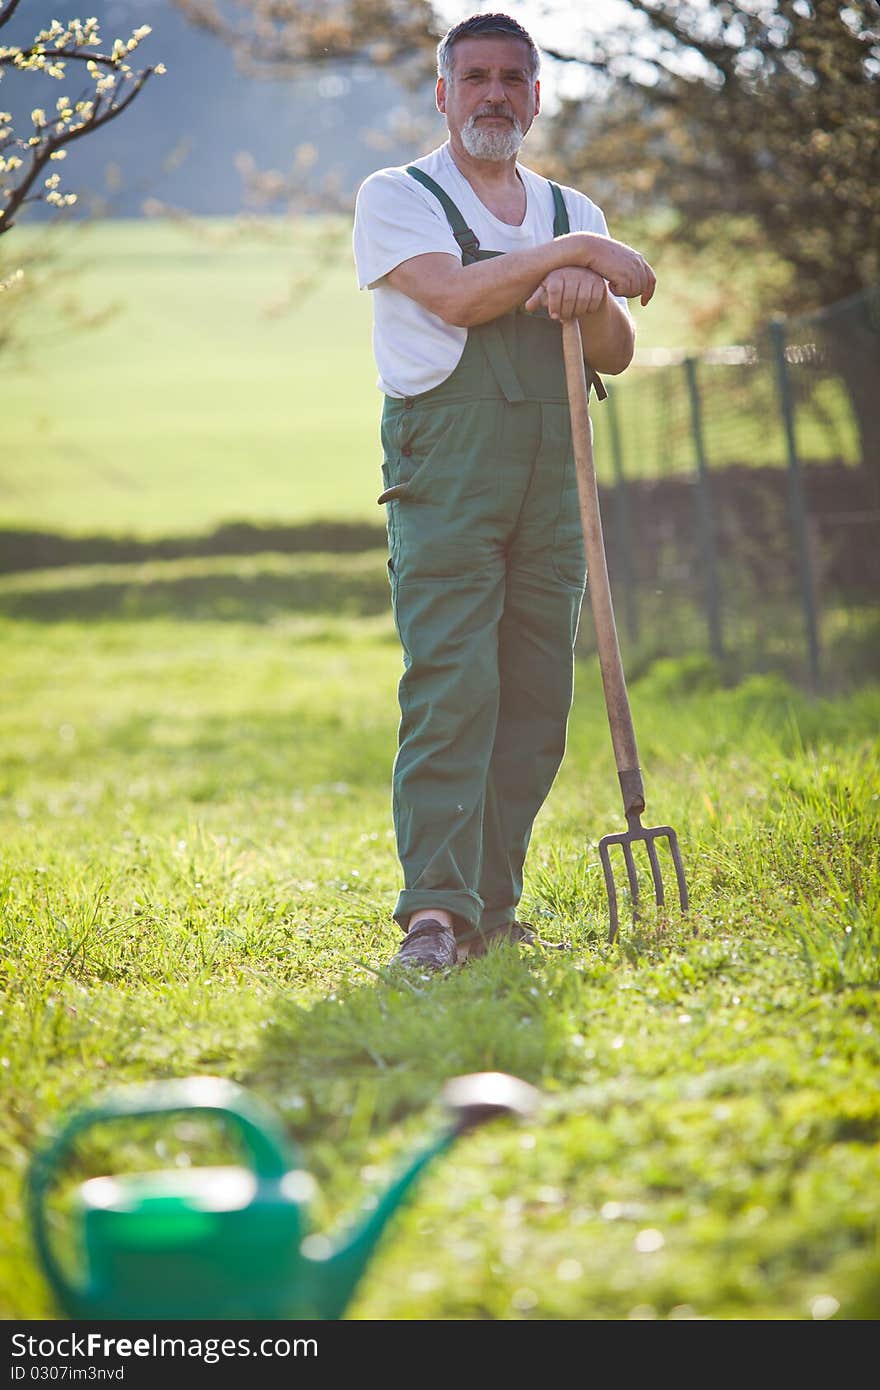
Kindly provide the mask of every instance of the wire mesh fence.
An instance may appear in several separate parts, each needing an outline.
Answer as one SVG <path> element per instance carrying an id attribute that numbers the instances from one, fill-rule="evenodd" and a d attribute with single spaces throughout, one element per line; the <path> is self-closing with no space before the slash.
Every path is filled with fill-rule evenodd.
<path id="1" fill-rule="evenodd" d="M 621 379 L 608 381 L 609 399 L 593 409 L 596 461 L 615 608 L 629 670 L 658 657 L 702 653 L 731 675 L 774 669 L 819 691 L 855 677 L 880 674 L 880 286 L 812 315 L 768 322 L 750 344 L 712 349 L 698 354 L 665 351 L 642 355 Z M 592 634 L 585 623 L 581 641 L 589 645 Z"/>

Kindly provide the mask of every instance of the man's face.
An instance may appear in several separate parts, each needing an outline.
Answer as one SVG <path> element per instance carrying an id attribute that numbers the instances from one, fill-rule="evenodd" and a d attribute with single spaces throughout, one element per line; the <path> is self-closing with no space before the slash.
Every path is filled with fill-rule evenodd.
<path id="1" fill-rule="evenodd" d="M 540 84 L 530 78 L 529 48 L 524 41 L 511 36 L 492 35 L 460 39 L 452 48 L 452 76 L 449 82 L 439 77 L 437 84 L 437 107 L 445 116 L 453 142 L 459 140 L 472 157 L 496 161 L 513 158 L 539 109 Z"/>

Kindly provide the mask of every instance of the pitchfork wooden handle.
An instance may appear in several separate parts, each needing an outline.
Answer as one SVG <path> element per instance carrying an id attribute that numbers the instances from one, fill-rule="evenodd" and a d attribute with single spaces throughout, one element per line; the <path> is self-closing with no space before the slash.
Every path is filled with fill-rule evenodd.
<path id="1" fill-rule="evenodd" d="M 587 565 L 588 585 L 607 712 L 626 816 L 640 816 L 645 807 L 644 789 L 611 596 L 592 447 L 592 435 L 580 324 L 574 319 L 563 324 L 563 347 L 581 517 Z"/>

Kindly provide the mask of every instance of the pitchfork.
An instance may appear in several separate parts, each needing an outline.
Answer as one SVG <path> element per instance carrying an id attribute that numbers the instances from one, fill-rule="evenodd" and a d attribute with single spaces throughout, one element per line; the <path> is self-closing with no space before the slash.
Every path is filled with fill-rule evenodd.
<path id="1" fill-rule="evenodd" d="M 588 574 L 588 583 L 606 706 L 628 831 L 603 836 L 598 845 L 610 908 L 609 942 L 614 942 L 618 929 L 618 904 L 609 850 L 612 846 L 621 845 L 630 887 L 633 915 L 637 912 L 639 886 L 632 846 L 634 842 L 645 842 L 657 904 L 664 905 L 664 887 L 655 841 L 668 839 L 672 855 L 681 910 L 688 912 L 688 894 L 676 832 L 669 826 L 643 827 L 640 818 L 645 809 L 644 789 L 613 609 L 605 552 L 592 445 L 592 434 L 580 326 L 576 319 L 563 323 L 563 347 L 579 498 Z"/>

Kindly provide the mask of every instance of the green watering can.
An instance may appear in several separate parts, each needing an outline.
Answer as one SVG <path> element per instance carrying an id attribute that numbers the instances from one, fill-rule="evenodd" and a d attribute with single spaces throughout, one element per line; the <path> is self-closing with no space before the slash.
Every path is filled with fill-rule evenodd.
<path id="1" fill-rule="evenodd" d="M 73 1115 L 48 1147 L 33 1158 L 28 1175 L 28 1202 L 36 1251 L 61 1310 L 75 1320 L 189 1319 L 325 1320 L 342 1318 L 384 1228 L 424 1169 L 462 1134 L 497 1116 L 533 1114 L 539 1093 L 523 1081 L 503 1073 L 479 1073 L 450 1080 L 441 1092 L 450 1121 L 430 1143 L 414 1156 L 356 1226 L 335 1243 L 308 1230 L 308 1205 L 317 1188 L 274 1113 L 251 1093 L 231 1081 L 215 1077 L 196 1077 L 131 1087 L 102 1096 L 93 1107 Z M 75 1213 L 81 1240 L 81 1273 L 74 1278 L 65 1273 L 53 1249 L 47 1223 L 47 1193 L 75 1140 L 95 1125 L 167 1114 L 193 1114 L 216 1113 L 239 1136 L 248 1154 L 249 1166 L 224 1166 L 127 1173 L 88 1179 L 76 1191 Z"/>

